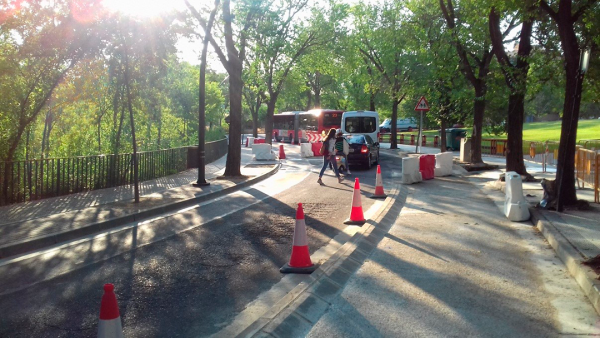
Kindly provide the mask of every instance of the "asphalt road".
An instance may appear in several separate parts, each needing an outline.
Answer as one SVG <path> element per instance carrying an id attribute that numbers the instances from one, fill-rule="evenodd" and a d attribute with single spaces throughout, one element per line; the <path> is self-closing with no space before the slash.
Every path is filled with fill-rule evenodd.
<path id="1" fill-rule="evenodd" d="M 1 277 L 3 287 L 0 294 L 0 337 L 96 337 L 100 301 L 103 283 L 114 283 L 126 337 L 207 336 L 226 326 L 255 299 L 282 280 L 279 268 L 290 259 L 297 203 L 303 203 L 310 251 L 314 252 L 325 246 L 347 227 L 342 223 L 349 215 L 355 177 L 360 177 L 363 209 L 368 210 L 374 202 L 365 197 L 374 192 L 375 170 L 353 169 L 352 179 L 339 184 L 330 170 L 324 178 L 325 186 L 319 186 L 316 182 L 321 159 L 303 160 L 291 153 L 278 174 L 243 191 L 172 214 L 163 216 L 128 230 L 128 237 L 115 233 L 44 253 L 15 264 L 10 274 Z M 399 160 L 382 156 L 384 182 L 399 174 Z M 177 234 L 164 230 L 171 228 L 181 229 Z"/>

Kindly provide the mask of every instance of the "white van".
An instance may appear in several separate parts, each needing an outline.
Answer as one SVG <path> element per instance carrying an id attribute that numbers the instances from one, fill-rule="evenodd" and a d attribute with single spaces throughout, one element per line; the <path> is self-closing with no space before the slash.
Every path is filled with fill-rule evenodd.
<path id="1" fill-rule="evenodd" d="M 379 142 L 380 131 L 379 126 L 379 116 L 377 112 L 371 111 L 348 111 L 343 113 L 342 117 L 341 126 L 342 132 L 345 134 L 358 134 L 369 135 L 374 142 Z"/>
<path id="2" fill-rule="evenodd" d="M 416 119 L 414 118 L 398 118 L 397 121 L 396 125 L 397 127 L 397 131 L 412 131 L 413 129 L 417 129 L 418 125 Z M 392 119 L 388 118 L 380 125 L 380 131 L 386 133 L 392 132 L 391 131 L 391 120 Z"/>

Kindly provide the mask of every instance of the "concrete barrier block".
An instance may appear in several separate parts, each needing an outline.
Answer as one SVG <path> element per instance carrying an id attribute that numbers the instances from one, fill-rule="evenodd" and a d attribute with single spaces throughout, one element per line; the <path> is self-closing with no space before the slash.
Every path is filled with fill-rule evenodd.
<path id="1" fill-rule="evenodd" d="M 301 149 L 301 157 L 313 157 L 314 155 L 312 147 L 312 144 L 308 143 L 301 143 L 300 147 Z"/>
<path id="2" fill-rule="evenodd" d="M 253 144 L 252 147 L 252 152 L 255 156 L 255 160 L 273 160 L 277 159 L 275 154 L 271 149 L 271 145 L 269 144 Z"/>
<path id="3" fill-rule="evenodd" d="M 439 153 L 435 155 L 435 163 L 434 176 L 447 176 L 452 175 L 453 159 L 453 154 L 450 152 L 446 152 L 444 153 Z"/>
<path id="4" fill-rule="evenodd" d="M 506 184 L 505 189 L 506 194 L 504 208 L 504 213 L 507 218 L 512 221 L 526 221 L 530 219 L 529 205 L 523 194 L 521 177 L 517 172 L 505 172 L 505 180 Z"/>
<path id="5" fill-rule="evenodd" d="M 402 184 L 411 184 L 423 181 L 422 180 L 422 176 L 419 170 L 419 157 L 408 157 L 406 158 L 402 158 Z"/>

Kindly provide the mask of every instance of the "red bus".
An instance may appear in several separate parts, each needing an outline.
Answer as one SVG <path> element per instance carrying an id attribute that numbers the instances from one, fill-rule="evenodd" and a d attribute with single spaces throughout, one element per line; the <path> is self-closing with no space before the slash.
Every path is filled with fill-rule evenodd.
<path id="1" fill-rule="evenodd" d="M 304 142 L 317 142 L 321 140 L 322 135 L 332 128 L 340 128 L 343 110 L 314 109 L 307 112 L 300 111 L 284 112 L 273 116 L 273 137 L 276 141 L 293 143 Z"/>

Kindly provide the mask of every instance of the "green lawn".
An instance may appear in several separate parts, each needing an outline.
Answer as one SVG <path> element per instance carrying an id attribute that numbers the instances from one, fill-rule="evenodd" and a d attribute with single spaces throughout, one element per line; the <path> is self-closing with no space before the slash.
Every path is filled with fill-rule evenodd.
<path id="1" fill-rule="evenodd" d="M 560 141 L 561 125 L 562 121 L 554 121 L 552 122 L 544 122 L 524 123 L 523 139 L 527 141 L 542 142 L 547 140 L 550 141 Z M 577 131 L 577 140 L 600 139 L 600 120 L 597 119 L 593 120 L 579 120 Z M 482 138 L 506 139 L 506 135 L 494 135 L 484 134 Z M 422 133 L 428 136 L 440 135 L 437 130 L 427 130 Z M 416 134 L 419 132 L 403 132 L 406 134 Z M 472 129 L 470 126 L 466 128 L 471 133 Z"/>

